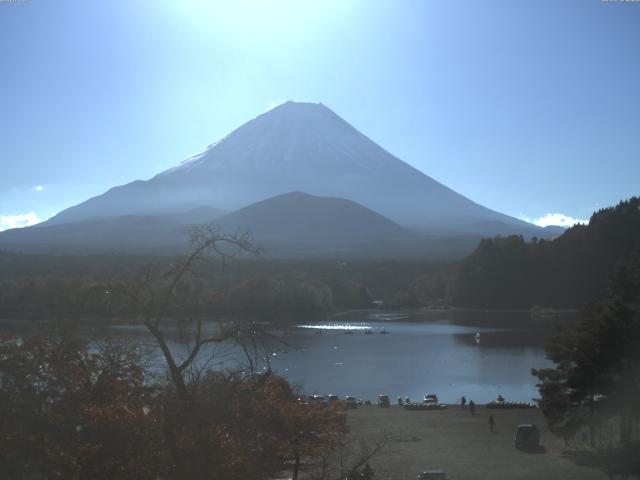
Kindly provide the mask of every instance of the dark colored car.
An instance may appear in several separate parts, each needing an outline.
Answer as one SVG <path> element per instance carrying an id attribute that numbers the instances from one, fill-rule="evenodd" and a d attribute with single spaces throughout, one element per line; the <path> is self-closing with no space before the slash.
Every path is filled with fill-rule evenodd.
<path id="1" fill-rule="evenodd" d="M 326 406 L 330 403 L 325 395 L 317 395 L 317 394 L 310 397 L 309 398 L 310 403 L 314 404 L 318 404 Z"/>
<path id="2" fill-rule="evenodd" d="M 517 431 L 515 437 L 515 445 L 518 450 L 533 450 L 539 448 L 540 444 L 540 433 L 537 427 L 533 424 L 522 424 L 517 427 Z"/>

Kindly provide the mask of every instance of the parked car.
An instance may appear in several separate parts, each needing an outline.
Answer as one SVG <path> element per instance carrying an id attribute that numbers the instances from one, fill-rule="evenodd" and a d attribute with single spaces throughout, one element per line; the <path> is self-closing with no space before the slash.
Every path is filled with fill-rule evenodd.
<path id="1" fill-rule="evenodd" d="M 522 450 L 532 450 L 538 448 L 540 443 L 540 433 L 537 427 L 533 424 L 521 424 L 523 425 L 518 425 L 515 437 L 515 445 L 517 449 Z"/>
<path id="2" fill-rule="evenodd" d="M 347 396 L 345 400 L 347 408 L 356 409 L 358 405 L 358 403 L 355 397 L 351 396 Z"/>
<path id="3" fill-rule="evenodd" d="M 315 404 L 320 404 L 326 406 L 329 404 L 329 401 L 325 395 L 319 395 L 315 394 L 309 397 L 309 399 L 310 403 Z"/>
<path id="4" fill-rule="evenodd" d="M 435 470 L 426 470 L 422 472 L 417 476 L 418 480 L 446 480 L 446 471 L 437 469 Z"/>
<path id="5" fill-rule="evenodd" d="M 378 398 L 378 407 L 383 408 L 389 408 L 390 406 L 390 401 L 388 395 L 379 395 Z"/>

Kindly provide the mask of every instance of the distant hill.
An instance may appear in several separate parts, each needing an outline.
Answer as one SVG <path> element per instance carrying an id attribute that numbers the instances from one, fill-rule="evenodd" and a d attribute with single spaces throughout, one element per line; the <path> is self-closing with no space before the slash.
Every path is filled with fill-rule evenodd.
<path id="1" fill-rule="evenodd" d="M 186 224 L 170 216 L 128 215 L 124 216 L 93 219 L 69 224 L 53 225 L 44 224 L 0 232 L 0 248 L 15 252 L 34 253 L 170 253 L 187 246 Z"/>
<path id="2" fill-rule="evenodd" d="M 402 242 L 419 240 L 421 236 L 402 227 L 381 215 L 352 201 L 339 198 L 320 197 L 298 192 L 293 192 L 274 197 L 248 206 L 218 219 L 218 223 L 227 231 L 246 230 L 250 231 L 257 242 L 281 249 L 307 250 L 312 249 L 326 250 L 331 249 L 337 251 L 347 248 L 363 248 L 369 246 L 395 244 Z"/>
<path id="3" fill-rule="evenodd" d="M 605 293 L 611 273 L 619 264 L 623 264 L 632 251 L 640 248 L 640 198 L 634 197 L 614 207 L 603 209 L 593 214 L 588 225 L 576 225 L 554 240 L 529 242 L 517 236 L 483 240 L 472 254 L 461 265 L 453 290 L 452 301 L 455 305 L 468 307 L 527 308 L 536 305 L 548 307 L 576 307 Z"/>
<path id="4" fill-rule="evenodd" d="M 387 257 L 405 257 L 410 256 L 459 258 L 470 251 L 477 240 L 465 237 L 447 238 L 431 237 L 414 232 L 355 202 L 341 198 L 321 197 L 299 192 L 291 192 L 256 203 L 220 218 L 216 222 L 226 231 L 249 231 L 257 244 L 264 247 L 270 256 L 279 257 Z"/>
<path id="5" fill-rule="evenodd" d="M 168 214 L 127 215 L 96 218 L 65 224 L 50 223 L 46 222 L 30 227 L 12 229 L 0 233 L 0 249 L 28 253 L 148 253 L 156 254 L 171 253 L 184 250 L 188 244 L 187 230 L 189 225 L 212 222 L 224 213 L 220 210 L 206 205 L 182 211 L 174 211 Z"/>
<path id="6" fill-rule="evenodd" d="M 398 224 L 430 234 L 473 235 L 518 234 L 544 236 L 544 231 L 539 227 L 481 206 L 438 182 L 389 153 L 322 104 L 287 102 L 244 124 L 199 154 L 145 181 L 139 180 L 112 188 L 103 194 L 62 211 L 45 223 L 51 225 L 127 215 L 168 215 L 204 205 L 211 206 L 230 212 L 262 200 L 293 191 L 303 191 L 314 195 L 352 200 L 383 215 Z"/>
<path id="7" fill-rule="evenodd" d="M 203 207 L 174 215 L 132 215 L 102 218 L 62 224 L 43 224 L 0 232 L 0 249 L 29 253 L 174 253 L 184 251 L 188 245 L 187 227 L 191 223 L 201 223 L 205 220 L 212 220 L 226 232 L 246 231 L 251 233 L 255 244 L 264 248 L 268 256 L 284 258 L 311 258 L 398 257 L 461 258 L 472 250 L 479 240 L 478 236 L 453 236 L 449 237 L 429 236 L 412 231 L 357 203 L 346 199 L 314 196 L 300 192 L 292 192 L 268 199 L 216 218 L 219 211 Z"/>
<path id="8" fill-rule="evenodd" d="M 183 224 L 194 224 L 207 223 L 215 220 L 225 214 L 225 211 L 209 206 L 199 206 L 187 210 L 167 214 L 167 216 Z"/>

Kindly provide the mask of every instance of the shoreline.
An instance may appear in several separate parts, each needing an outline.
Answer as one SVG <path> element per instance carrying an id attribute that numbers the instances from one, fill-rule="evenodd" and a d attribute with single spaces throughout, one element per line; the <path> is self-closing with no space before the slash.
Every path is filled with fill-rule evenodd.
<path id="1" fill-rule="evenodd" d="M 580 313 L 578 309 L 544 309 L 553 315 L 548 318 L 531 319 L 532 309 L 484 309 L 449 307 L 443 308 L 417 307 L 419 308 L 393 309 L 387 310 L 374 308 L 366 309 L 349 309 L 323 315 L 316 315 L 309 317 L 307 321 L 322 322 L 342 321 L 350 319 L 343 317 L 363 317 L 350 320 L 354 322 L 364 322 L 371 321 L 394 323 L 399 321 L 406 322 L 426 322 L 445 319 L 455 323 L 473 325 L 494 325 L 529 326 L 552 325 L 567 322 Z M 55 326 L 55 321 L 38 318 L 25 319 L 21 318 L 0 318 L 0 327 L 38 327 Z M 133 319 L 102 319 L 82 320 L 75 325 L 81 327 L 103 327 L 134 326 L 139 324 Z M 303 324 L 304 320 L 291 321 L 287 320 L 281 322 L 267 321 L 259 323 L 275 327 L 288 327 Z M 238 320 L 205 318 L 203 322 L 241 322 L 252 323 L 252 320 Z M 495 315 L 499 317 L 507 315 L 514 315 L 528 318 L 507 319 L 503 318 L 482 318 L 487 315 Z M 379 318 L 367 318 L 368 315 L 377 315 Z M 173 326 L 173 322 L 167 321 L 167 327 Z M 459 315 L 466 316 L 466 318 L 455 318 Z M 404 317 L 398 320 L 397 316 Z M 440 318 L 427 318 L 431 316 Z"/>

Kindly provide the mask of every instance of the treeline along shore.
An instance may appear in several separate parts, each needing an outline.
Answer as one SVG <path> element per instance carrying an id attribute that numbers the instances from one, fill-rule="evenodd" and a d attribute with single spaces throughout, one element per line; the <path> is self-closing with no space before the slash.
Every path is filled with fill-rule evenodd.
<path id="1" fill-rule="evenodd" d="M 526 239 L 520 236 L 500 237 L 482 240 L 474 252 L 460 262 L 439 262 L 422 258 L 396 260 L 346 260 L 334 258 L 321 260 L 276 260 L 263 257 L 247 256 L 230 261 L 214 260 L 197 266 L 199 281 L 182 285 L 176 295 L 184 300 L 180 309 L 172 313 L 176 317 L 194 314 L 194 304 L 202 316 L 282 322 L 357 309 L 405 309 L 455 307 L 459 309 L 534 310 L 544 319 L 547 309 L 571 310 L 606 293 L 611 273 L 640 247 L 640 200 L 634 197 L 614 207 L 603 209 L 593 215 L 588 225 L 576 225 L 554 240 Z M 119 302 L 107 293 L 109 284 L 139 278 L 143 271 L 164 268 L 178 262 L 178 257 L 142 255 L 28 255 L 0 251 L 0 319 L 41 320 L 80 314 L 86 322 L 127 322 L 132 312 L 126 302 Z"/>

